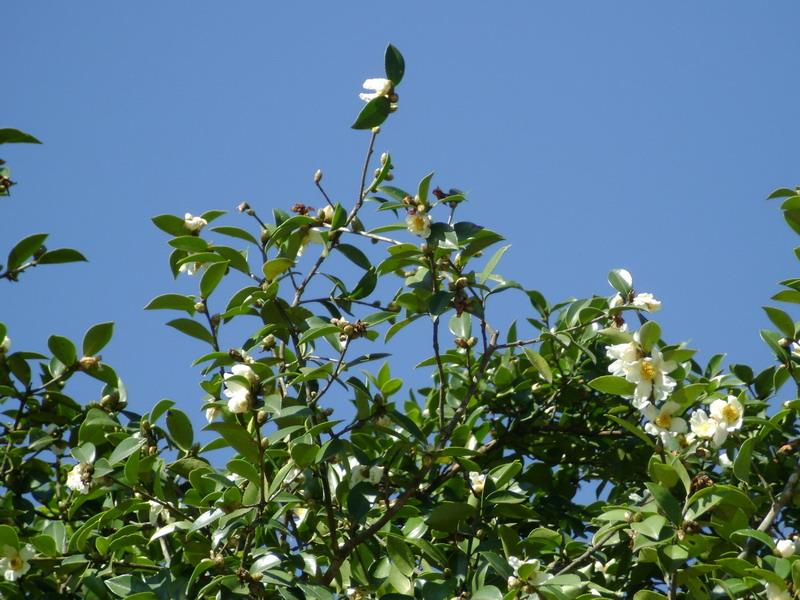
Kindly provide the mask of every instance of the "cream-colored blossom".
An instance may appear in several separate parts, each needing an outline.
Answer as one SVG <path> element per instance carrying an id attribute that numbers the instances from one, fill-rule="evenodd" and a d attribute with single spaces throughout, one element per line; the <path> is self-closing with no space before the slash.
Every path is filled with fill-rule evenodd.
<path id="1" fill-rule="evenodd" d="M 714 446 L 719 446 L 723 444 L 727 436 L 727 429 L 718 421 L 712 417 L 709 417 L 704 409 L 697 409 L 692 414 L 690 420 L 691 431 L 699 438 L 711 440 Z"/>
<path id="2" fill-rule="evenodd" d="M 710 406 L 710 415 L 720 423 L 728 432 L 735 431 L 741 428 L 743 420 L 744 410 L 743 406 L 736 397 L 729 395 L 726 400 L 718 399 L 713 401 Z"/>
<path id="3" fill-rule="evenodd" d="M 476 495 L 480 495 L 483 491 L 485 486 L 486 477 L 484 474 L 477 472 L 470 472 L 469 475 L 470 480 L 470 484 L 472 488 Z"/>
<path id="4" fill-rule="evenodd" d="M 667 375 L 678 366 L 674 361 L 665 361 L 660 351 L 653 348 L 649 357 L 644 357 L 630 364 L 625 376 L 628 381 L 636 384 L 633 400 L 635 408 L 641 408 L 649 401 L 660 402 L 666 400 L 676 386 L 676 381 Z"/>
<path id="5" fill-rule="evenodd" d="M 431 223 L 432 221 L 430 215 L 425 211 L 416 210 L 408 214 L 406 218 L 406 224 L 409 232 L 422 238 L 426 239 L 430 236 L 431 230 Z"/>
<path id="6" fill-rule="evenodd" d="M 205 409 L 205 417 L 208 423 L 212 422 L 223 414 L 221 409 L 214 405 L 212 405 Z M 213 400 L 209 400 L 209 402 L 213 402 Z"/>
<path id="7" fill-rule="evenodd" d="M 311 244 L 319 244 L 324 246 L 324 242 L 319 228 L 312 227 L 307 229 L 302 238 L 297 253 L 298 257 L 302 256 L 307 246 Z"/>
<path id="8" fill-rule="evenodd" d="M 193 261 L 182 263 L 179 268 L 179 273 L 184 273 L 189 276 L 193 276 L 204 268 L 206 264 L 202 263 Z"/>
<path id="9" fill-rule="evenodd" d="M 66 485 L 68 488 L 82 494 L 86 494 L 89 493 L 93 469 L 91 465 L 86 463 L 77 463 L 70 471 L 67 476 Z"/>
<path id="10" fill-rule="evenodd" d="M 631 365 L 639 359 L 640 355 L 640 346 L 635 342 L 627 342 L 606 347 L 606 354 L 608 358 L 612 359 L 612 363 L 608 366 L 608 371 L 613 375 L 622 377 L 626 377 Z"/>
<path id="11" fill-rule="evenodd" d="M 359 465 L 351 470 L 351 476 L 350 478 L 351 486 L 354 486 L 361 482 L 366 481 L 373 485 L 377 485 L 383 477 L 384 468 L 380 466 L 367 466 Z"/>
<path id="12" fill-rule="evenodd" d="M 33 547 L 28 544 L 19 549 L 6 545 L 2 547 L 2 555 L 0 555 L 0 571 L 2 571 L 5 579 L 12 582 L 17 580 L 30 570 L 30 560 L 34 555 Z"/>
<path id="13" fill-rule="evenodd" d="M 367 93 L 362 92 L 358 95 L 363 101 L 368 102 L 380 96 L 390 96 L 393 86 L 392 81 L 384 78 L 370 78 L 365 80 L 362 87 L 371 92 Z"/>
<path id="14" fill-rule="evenodd" d="M 224 375 L 224 388 L 223 393 L 228 400 L 227 406 L 230 412 L 235 413 L 244 413 L 251 409 L 251 387 L 259 379 L 251 367 L 241 364 L 237 364 L 232 367 L 232 373 Z M 247 382 L 246 384 L 237 379 L 231 379 L 235 376 L 243 377 Z"/>
<path id="15" fill-rule="evenodd" d="M 197 216 L 193 216 L 192 214 L 187 212 L 184 218 L 184 228 L 191 233 L 198 233 L 202 228 L 208 224 L 206 220 L 201 217 Z"/>
<path id="16" fill-rule="evenodd" d="M 335 208 L 329 204 L 327 204 L 321 208 L 317 212 L 317 216 L 322 219 L 323 223 L 330 224 L 332 221 L 332 219 L 335 212 Z"/>
<path id="17" fill-rule="evenodd" d="M 768 582 L 765 584 L 765 588 L 767 600 L 792 600 L 792 595 L 788 592 L 786 588 L 772 582 Z"/>
<path id="18" fill-rule="evenodd" d="M 683 418 L 674 416 L 680 411 L 681 407 L 677 402 L 667 401 L 658 408 L 649 402 L 641 409 L 644 416 L 649 422 L 645 424 L 645 431 L 651 435 L 663 437 L 672 437 L 672 434 L 679 434 L 686 433 L 688 429 L 687 423 Z"/>
<path id="19" fill-rule="evenodd" d="M 661 307 L 661 302 L 654 298 L 653 294 L 649 293 L 639 293 L 632 299 L 631 305 L 635 308 L 649 312 L 657 312 Z"/>

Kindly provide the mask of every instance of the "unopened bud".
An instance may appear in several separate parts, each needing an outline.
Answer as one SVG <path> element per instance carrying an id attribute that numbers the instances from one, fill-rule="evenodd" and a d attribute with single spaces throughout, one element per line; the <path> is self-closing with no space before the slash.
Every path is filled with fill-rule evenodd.
<path id="1" fill-rule="evenodd" d="M 314 177 L 314 182 L 317 183 L 317 184 L 321 182 L 323 175 L 322 171 L 319 169 L 317 169 L 314 174 L 313 179 Z"/>
<path id="2" fill-rule="evenodd" d="M 271 236 L 271 233 L 265 228 L 261 230 L 260 236 L 260 240 L 262 244 L 266 244 L 269 240 Z"/>
<path id="3" fill-rule="evenodd" d="M 259 424 L 263 424 L 267 421 L 268 417 L 268 413 L 264 410 L 260 410 L 257 414 L 257 420 Z"/>
<path id="4" fill-rule="evenodd" d="M 274 335 L 269 334 L 262 340 L 261 345 L 264 350 L 270 350 L 275 347 L 276 341 Z"/>
<path id="5" fill-rule="evenodd" d="M 383 164 L 385 164 L 389 158 L 388 153 L 384 152 L 383 152 L 380 157 L 380 162 Z"/>
<path id="6" fill-rule="evenodd" d="M 246 202 L 241 202 L 237 207 L 238 212 L 242 213 L 250 209 L 250 205 Z"/>
<path id="7" fill-rule="evenodd" d="M 78 365 L 81 370 L 88 370 L 97 366 L 100 362 L 100 358 L 96 356 L 84 356 L 78 361 Z"/>
<path id="8" fill-rule="evenodd" d="M 205 312 L 206 308 L 206 306 L 204 302 L 199 302 L 195 303 L 194 308 L 197 312 Z"/>
<path id="9" fill-rule="evenodd" d="M 371 131 L 373 134 L 377 134 L 380 133 L 380 126 L 376 126 L 372 128 Z"/>

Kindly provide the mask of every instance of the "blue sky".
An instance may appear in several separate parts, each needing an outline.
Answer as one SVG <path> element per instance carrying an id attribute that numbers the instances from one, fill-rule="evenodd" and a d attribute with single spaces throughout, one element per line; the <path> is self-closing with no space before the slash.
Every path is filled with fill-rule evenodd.
<path id="1" fill-rule="evenodd" d="M 427 171 L 436 170 L 435 184 L 467 190 L 470 199 L 460 216 L 501 231 L 512 245 L 498 270 L 553 299 L 611 293 L 605 277 L 611 267 L 628 267 L 641 291 L 653 291 L 665 304 L 658 318 L 669 341 L 689 340 L 705 357 L 724 350 L 732 361 L 765 366 L 770 358 L 757 333 L 767 322 L 760 308 L 778 288 L 775 282 L 797 274 L 796 239 L 766 196 L 774 188 L 798 183 L 797 159 L 800 40 L 796 30 L 800 9 L 795 2 L 510 2 L 491 6 L 475 2 L 397 3 L 215 3 L 195 0 L 164 3 L 81 3 L 8 2 L 4 4 L 2 125 L 30 131 L 46 144 L 2 148 L 19 184 L 0 204 L 0 246 L 4 249 L 29 232 L 51 231 L 50 246 L 75 246 L 89 256 L 90 264 L 40 269 L 0 291 L 0 318 L 9 324 L 16 348 L 43 349 L 50 332 L 78 338 L 91 323 L 117 321 L 117 336 L 103 356 L 126 380 L 134 406 L 143 410 L 167 396 L 196 415 L 203 397 L 190 362 L 206 349 L 162 325 L 171 315 L 140 310 L 149 299 L 164 292 L 194 290 L 195 281 L 173 281 L 167 266 L 166 237 L 149 223 L 151 215 L 229 209 L 245 199 L 262 213 L 298 202 L 321 205 L 310 175 L 321 167 L 329 193 L 345 203 L 354 198 L 367 136 L 348 127 L 362 105 L 357 96 L 363 78 L 381 75 L 383 49 L 390 40 L 403 51 L 408 66 L 398 110 L 380 137 L 377 150 L 393 152 L 398 185 L 412 188 Z M 410 365 L 428 356 L 413 336 L 404 336 L 396 351 Z M 527 315 L 525 302 L 509 300 L 498 322 Z M 233 213 L 228 224 L 242 225 L 245 218 Z"/>

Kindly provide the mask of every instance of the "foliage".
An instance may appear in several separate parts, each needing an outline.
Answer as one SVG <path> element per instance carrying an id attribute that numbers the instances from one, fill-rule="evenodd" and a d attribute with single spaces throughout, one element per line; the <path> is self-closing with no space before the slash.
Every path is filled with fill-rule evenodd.
<path id="1" fill-rule="evenodd" d="M 365 81 L 364 106 L 352 127 L 371 132 L 358 195 L 351 205 L 331 201 L 318 171 L 313 179 L 325 203 L 318 211 L 299 204 L 264 219 L 247 203 L 223 226 L 223 211 L 154 217 L 153 223 L 168 235 L 172 274 L 197 278 L 198 293 L 158 295 L 145 308 L 179 312 L 167 325 L 197 342 L 206 404 L 187 408 L 163 399 L 144 415 L 128 410 L 124 383 L 99 354 L 112 338 L 112 323 L 90 326 L 81 343 L 53 334 L 44 353 L 12 349 L 13 323 L 0 326 L 0 402 L 3 406 L 0 519 L 0 594 L 9 598 L 267 598 L 329 600 L 336 598 L 512 599 L 663 598 L 788 598 L 800 585 L 800 567 L 791 535 L 798 527 L 798 400 L 776 401 L 788 381 L 800 387 L 797 325 L 784 310 L 764 307 L 776 330 L 761 331 L 776 360 L 760 372 L 742 364 L 724 368 L 722 355 L 701 366 L 684 344 L 669 342 L 651 316 L 661 305 L 651 294 L 635 292 L 629 272 L 617 268 L 608 277 L 617 294 L 554 303 L 496 272 L 506 247 L 500 234 L 456 217 L 465 194 L 432 187 L 433 173 L 407 191 L 393 185 L 394 159 L 385 152 L 368 179 L 379 128 L 397 107 L 406 64 L 396 47 L 388 46 L 385 78 Z M 0 275 L 11 282 L 36 265 L 84 259 L 75 249 L 45 250 L 45 234 L 34 234 L 14 245 Z M 397 376 L 405 356 L 389 356 L 393 338 L 407 326 L 427 336 L 414 368 L 430 376 L 428 384 L 413 387 Z M 504 333 L 491 325 L 499 294 L 524 294 L 531 311 Z M 81 404 L 66 391 L 74 377 L 97 379 L 101 401 Z M 800 233 L 800 194 L 797 189 L 776 190 L 788 224 Z M 231 350 L 222 345 L 234 322 L 249 325 L 250 335 Z M 800 279 L 787 279 L 775 301 L 800 303 Z M 193 429 L 195 411 L 205 411 L 207 444 Z M 36 142 L 30 135 L 0 129 L 0 141 Z M 224 290 L 236 280 L 243 286 L 231 295 Z"/>

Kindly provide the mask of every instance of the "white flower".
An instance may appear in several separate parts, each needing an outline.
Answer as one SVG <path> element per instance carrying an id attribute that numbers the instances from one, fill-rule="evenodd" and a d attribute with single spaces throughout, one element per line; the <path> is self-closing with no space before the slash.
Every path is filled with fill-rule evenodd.
<path id="1" fill-rule="evenodd" d="M 606 347 L 606 353 L 608 357 L 614 361 L 609 365 L 608 370 L 610 373 L 616 376 L 626 377 L 631 365 L 639 359 L 640 351 L 638 344 L 634 342 L 627 342 Z"/>
<path id="2" fill-rule="evenodd" d="M 727 429 L 711 416 L 710 418 L 704 409 L 697 409 L 692 414 L 690 420 L 691 431 L 700 438 L 705 439 L 710 439 L 715 446 L 720 446 L 725 440 L 727 436 Z"/>
<path id="3" fill-rule="evenodd" d="M 767 600 L 792 600 L 791 594 L 783 587 L 777 584 L 771 582 L 767 582 L 765 586 Z"/>
<path id="4" fill-rule="evenodd" d="M 609 307 L 612 308 L 616 308 L 624 305 L 626 303 L 625 302 L 620 294 L 618 292 L 609 302 Z"/>
<path id="5" fill-rule="evenodd" d="M 509 556 L 507 560 L 510 567 L 512 567 L 514 575 L 520 579 L 535 586 L 543 583 L 552 577 L 541 569 L 541 564 L 539 560 L 533 559 L 522 560 L 514 556 Z"/>
<path id="6" fill-rule="evenodd" d="M 82 494 L 88 494 L 90 488 L 92 473 L 93 470 L 91 465 L 86 463 L 78 463 L 72 468 L 68 474 L 66 482 L 66 486 L 70 489 Z"/>
<path id="7" fill-rule="evenodd" d="M 366 481 L 373 485 L 377 485 L 383 477 L 384 468 L 379 466 L 372 466 L 370 467 L 359 465 L 351 470 L 351 486 L 354 486 L 361 482 Z"/>
<path id="8" fill-rule="evenodd" d="M 187 212 L 184 218 L 184 228 L 191 233 L 198 233 L 202 228 L 208 224 L 206 220 L 201 217 L 197 216 L 193 216 L 192 214 Z"/>
<path id="9" fill-rule="evenodd" d="M 208 423 L 212 422 L 218 417 L 222 416 L 222 411 L 218 406 L 212 405 L 205 409 L 205 417 Z M 209 402 L 213 402 L 213 400 L 209 400 Z"/>
<path id="10" fill-rule="evenodd" d="M 190 261 L 180 265 L 179 269 L 179 273 L 184 273 L 189 276 L 193 276 L 201 270 L 205 265 L 199 262 Z"/>
<path id="11" fill-rule="evenodd" d="M 160 515 L 167 522 L 170 520 L 169 513 L 164 505 L 153 500 L 148 500 L 149 510 L 149 522 L 153 525 L 158 525 Z"/>
<path id="12" fill-rule="evenodd" d="M 735 396 L 729 395 L 727 400 L 718 399 L 712 402 L 710 406 L 710 414 L 715 419 L 729 432 L 738 430 L 742 427 L 744 409 L 742 405 Z"/>
<path id="13" fill-rule="evenodd" d="M 661 302 L 655 298 L 651 293 L 640 293 L 634 297 L 631 304 L 636 308 L 650 312 L 657 312 L 661 307 Z"/>
<path id="14" fill-rule="evenodd" d="M 257 375 L 248 365 L 238 364 L 232 367 L 232 373 L 224 375 L 224 382 L 225 388 L 222 392 L 228 400 L 227 406 L 230 412 L 235 413 L 244 413 L 251 409 L 251 387 L 258 379 Z M 247 380 L 247 384 L 243 383 L 237 379 L 230 379 L 235 376 L 242 377 Z"/>
<path id="15" fill-rule="evenodd" d="M 786 539 L 778 540 L 776 538 L 776 546 L 775 550 L 778 555 L 784 558 L 787 558 L 793 555 L 797 550 L 795 540 Z"/>
<path id="16" fill-rule="evenodd" d="M 11 340 L 8 336 L 4 336 L 4 337 L 1 344 L 0 342 L 0 354 L 4 354 L 8 352 L 10 350 L 11 346 Z"/>
<path id="17" fill-rule="evenodd" d="M 429 237 L 431 232 L 430 226 L 432 221 L 430 215 L 424 211 L 416 210 L 416 211 L 409 213 L 406 219 L 406 224 L 409 232 L 425 239 Z"/>
<path id="18" fill-rule="evenodd" d="M 393 86 L 392 82 L 390 80 L 382 78 L 371 78 L 366 80 L 365 80 L 362 87 L 367 90 L 373 90 L 369 93 L 360 93 L 359 96 L 363 101 L 368 102 L 380 96 L 387 96 L 391 93 Z"/>
<path id="19" fill-rule="evenodd" d="M 476 472 L 469 472 L 470 483 L 472 488 L 476 495 L 480 495 L 482 493 L 485 486 L 486 475 Z"/>
<path id="20" fill-rule="evenodd" d="M 319 228 L 309 228 L 302 237 L 300 245 L 297 252 L 297 257 L 302 256 L 307 245 L 312 244 L 319 244 L 324 245 L 324 241 L 321 235 Z"/>
<path id="21" fill-rule="evenodd" d="M 8 581 L 15 581 L 30 570 L 30 565 L 29 561 L 34 555 L 33 546 L 27 544 L 19 550 L 11 546 L 4 545 L 2 549 L 2 556 L 0 556 L 0 570 L 2 570 L 4 578 Z"/>
<path id="22" fill-rule="evenodd" d="M 676 385 L 676 381 L 666 374 L 677 368 L 677 364 L 673 361 L 665 361 L 660 351 L 653 348 L 650 357 L 645 357 L 631 364 L 626 373 L 626 379 L 636 384 L 633 401 L 633 405 L 637 408 L 641 408 L 652 399 L 657 402 L 664 401 L 674 389 Z"/>
<path id="23" fill-rule="evenodd" d="M 687 422 L 682 418 L 673 416 L 682 408 L 679 404 L 671 401 L 667 401 L 659 408 L 648 402 L 641 410 L 644 415 L 650 422 L 646 423 L 644 428 L 646 432 L 654 436 L 669 437 L 674 433 L 686 433 L 688 430 Z"/>
<path id="24" fill-rule="evenodd" d="M 718 460 L 719 465 L 723 469 L 728 469 L 733 466 L 733 462 L 728 456 L 727 452 L 724 451 L 719 453 Z"/>

